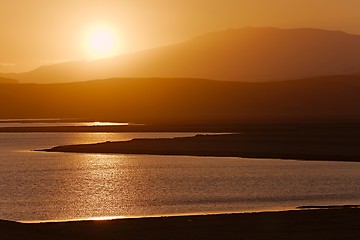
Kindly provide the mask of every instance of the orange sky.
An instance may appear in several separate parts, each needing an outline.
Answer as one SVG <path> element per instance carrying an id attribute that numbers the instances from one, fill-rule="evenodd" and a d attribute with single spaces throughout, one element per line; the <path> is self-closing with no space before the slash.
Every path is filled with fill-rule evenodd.
<path id="1" fill-rule="evenodd" d="M 230 28 L 249 26 L 272 26 L 286 28 L 309 27 L 340 30 L 352 33 L 360 33 L 360 15 L 358 11 L 360 7 L 360 0 L 267 0 L 225 0 L 219 1 L 203 0 L 50 0 L 1 0 L 0 15 L 0 72 L 11 72 L 26 71 L 45 64 L 50 64 L 61 61 L 87 59 L 89 58 L 85 48 L 86 34 L 93 26 L 102 25 L 112 28 L 117 37 L 117 53 L 119 54 L 181 41 L 203 33 Z"/>

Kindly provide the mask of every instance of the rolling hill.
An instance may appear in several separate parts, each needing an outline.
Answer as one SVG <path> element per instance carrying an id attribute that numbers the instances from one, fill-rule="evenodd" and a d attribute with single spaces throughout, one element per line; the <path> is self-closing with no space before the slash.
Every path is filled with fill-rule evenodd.
<path id="1" fill-rule="evenodd" d="M 8 74 L 2 75 L 26 82 L 43 83 L 68 82 L 119 77 L 136 77 L 199 78 L 232 81 L 245 81 L 250 82 L 295 79 L 330 75 L 351 75 L 360 73 L 360 35 L 353 35 L 338 31 L 330 31 L 314 29 L 295 29 L 257 28 L 247 27 L 249 28 L 233 29 L 206 34 L 181 43 L 124 55 L 112 58 L 88 62 L 87 61 L 69 62 L 41 67 L 30 72 L 15 74 Z"/>
<path id="2" fill-rule="evenodd" d="M 115 120 L 129 122 L 148 123 L 152 122 L 163 123 L 232 123 L 262 121 L 281 121 L 360 120 L 360 77 L 354 76 L 334 76 L 327 77 L 288 81 L 252 83 L 217 81 L 200 79 L 170 79 L 162 78 L 116 79 L 100 80 L 85 82 L 54 84 L 0 84 L 0 118 L 89 118 L 101 120 Z"/>
<path id="3" fill-rule="evenodd" d="M 19 81 L 14 79 L 6 78 L 1 78 L 0 76 L 0 84 L 15 84 L 19 83 Z"/>

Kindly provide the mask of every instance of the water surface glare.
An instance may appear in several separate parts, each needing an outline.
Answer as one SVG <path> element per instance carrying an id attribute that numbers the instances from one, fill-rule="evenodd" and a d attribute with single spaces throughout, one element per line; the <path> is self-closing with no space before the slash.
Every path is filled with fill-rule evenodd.
<path id="1" fill-rule="evenodd" d="M 8 122 L 0 121 L 0 126 L 1 128 L 6 127 L 66 127 L 66 126 L 70 127 L 81 126 L 119 126 L 138 125 L 143 125 L 141 124 L 132 124 L 126 123 L 106 122 L 19 122 Z"/>
<path id="2" fill-rule="evenodd" d="M 137 137 L 167 137 L 196 135 L 193 133 L 0 133 L 0 219 L 20 221 L 41 221 L 75 219 L 101 219 L 111 216 L 148 216 L 227 212 L 234 212 L 283 209 L 306 205 L 360 204 L 360 163 L 311 161 L 293 161 L 258 159 L 170 156 L 52 153 L 28 151 L 67 144 L 90 143 L 131 139 Z"/>

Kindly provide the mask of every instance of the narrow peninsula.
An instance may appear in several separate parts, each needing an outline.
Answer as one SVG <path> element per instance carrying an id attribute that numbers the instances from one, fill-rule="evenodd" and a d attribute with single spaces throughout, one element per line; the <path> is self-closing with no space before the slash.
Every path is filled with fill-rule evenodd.
<path id="1" fill-rule="evenodd" d="M 128 154 L 170 155 L 204 156 L 223 157 L 264 158 L 304 160 L 352 161 L 356 162 L 360 161 L 360 141 L 359 132 L 343 131 L 338 132 L 322 131 L 315 132 L 301 131 L 278 131 L 270 132 L 251 132 L 245 133 L 223 134 L 196 135 L 192 137 L 185 137 L 150 139 L 135 139 L 127 141 L 111 142 L 106 142 L 90 144 L 59 146 L 49 149 L 40 150 L 40 151 L 55 152 L 91 153 Z"/>

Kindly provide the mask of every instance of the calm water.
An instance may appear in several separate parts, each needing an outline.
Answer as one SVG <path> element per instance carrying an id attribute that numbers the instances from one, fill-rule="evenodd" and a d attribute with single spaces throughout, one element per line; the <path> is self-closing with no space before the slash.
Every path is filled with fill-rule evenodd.
<path id="1" fill-rule="evenodd" d="M 16 122 L 12 122 L 0 121 L 0 127 L 50 127 L 71 126 L 117 126 L 138 125 L 142 125 L 140 124 L 118 123 L 112 122 L 55 122 L 20 122 L 22 121 Z"/>
<path id="2" fill-rule="evenodd" d="M 360 204 L 360 163 L 289 161 L 256 159 L 195 157 L 93 154 L 50 153 L 29 151 L 35 149 L 47 148 L 58 145 L 80 143 L 89 143 L 130 139 L 136 137 L 166 137 L 195 135 L 190 133 L 157 133 L 0 133 L 0 219 L 23 221 L 82 219 L 112 216 L 143 216 L 206 213 L 252 211 L 292 208 L 301 205 Z"/>

